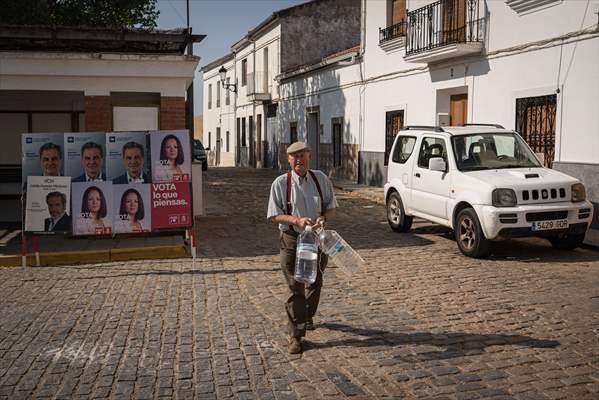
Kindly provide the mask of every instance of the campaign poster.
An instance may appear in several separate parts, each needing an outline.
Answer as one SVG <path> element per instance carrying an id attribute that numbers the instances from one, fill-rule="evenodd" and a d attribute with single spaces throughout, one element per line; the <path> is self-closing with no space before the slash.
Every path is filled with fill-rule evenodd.
<path id="1" fill-rule="evenodd" d="M 111 182 L 74 182 L 72 185 L 72 225 L 73 235 L 104 235 L 113 233 L 113 213 L 114 207 L 113 203 L 112 186 Z"/>
<path id="2" fill-rule="evenodd" d="M 151 183 L 152 221 L 152 229 L 176 228 L 189 227 L 192 225 L 190 192 L 190 184 L 185 182 L 159 183 Z"/>
<path id="3" fill-rule="evenodd" d="M 152 227 L 152 218 L 150 194 L 150 184 L 120 184 L 112 186 L 113 194 L 114 219 L 113 230 L 114 233 L 133 233 L 150 232 Z"/>
<path id="4" fill-rule="evenodd" d="M 107 134 L 106 144 L 107 156 L 106 158 L 107 180 L 114 184 L 151 183 L 151 169 L 149 149 L 146 132 L 112 132 Z"/>
<path id="5" fill-rule="evenodd" d="M 30 232 L 69 232 L 71 228 L 70 201 L 70 177 L 50 176 L 29 176 L 27 184 L 26 209 L 25 216 L 25 231 Z"/>
<path id="6" fill-rule="evenodd" d="M 150 137 L 151 156 L 152 164 L 152 174 L 153 182 L 191 182 L 191 156 L 188 130 L 179 130 L 177 131 L 154 131 L 149 133 Z"/>
<path id="7" fill-rule="evenodd" d="M 73 183 L 78 182 L 94 182 L 106 180 L 105 149 L 106 135 L 103 133 L 89 133 L 84 132 L 80 133 L 65 133 L 65 174 L 71 177 Z"/>
<path id="8" fill-rule="evenodd" d="M 23 188 L 26 189 L 26 184 L 29 176 L 64 176 L 64 133 L 45 133 L 33 134 L 27 133 L 22 135 L 22 178 Z"/>

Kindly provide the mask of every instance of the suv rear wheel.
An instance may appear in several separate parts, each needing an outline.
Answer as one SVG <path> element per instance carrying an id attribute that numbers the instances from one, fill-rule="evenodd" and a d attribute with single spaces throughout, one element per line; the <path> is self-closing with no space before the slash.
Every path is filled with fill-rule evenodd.
<path id="1" fill-rule="evenodd" d="M 387 214 L 388 222 L 390 226 L 394 231 L 401 232 L 407 232 L 411 227 L 413 221 L 413 217 L 405 214 L 404 208 L 400 196 L 397 192 L 393 192 L 389 197 L 387 201 Z"/>
<path id="2" fill-rule="evenodd" d="M 585 235 L 586 234 L 567 234 L 563 236 L 553 236 L 548 238 L 554 248 L 558 249 L 567 250 L 573 250 L 578 247 L 582 245 Z"/>
<path id="3" fill-rule="evenodd" d="M 490 241 L 486 239 L 482 231 L 481 225 L 474 209 L 470 208 L 465 208 L 458 213 L 454 231 L 457 244 L 460 250 L 464 255 L 475 258 L 483 258 L 488 255 L 490 246 Z"/>

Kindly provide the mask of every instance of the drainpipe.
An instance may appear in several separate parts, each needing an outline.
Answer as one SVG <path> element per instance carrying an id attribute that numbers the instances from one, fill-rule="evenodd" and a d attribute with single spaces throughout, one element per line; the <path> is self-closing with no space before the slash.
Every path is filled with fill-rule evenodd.
<path id="1" fill-rule="evenodd" d="M 233 120 L 235 144 L 235 166 L 239 167 L 238 158 L 240 161 L 240 144 L 238 140 L 238 136 L 240 136 L 240 132 L 237 131 L 237 101 L 239 90 L 239 85 L 237 79 L 236 64 L 237 66 L 237 53 L 235 50 L 233 53 L 233 82 L 236 86 L 235 85 L 236 90 L 233 94 L 234 97 L 233 102 L 233 116 L 234 116 Z"/>
<path id="2" fill-rule="evenodd" d="M 257 120 L 256 115 L 256 106 L 255 101 L 252 101 L 253 127 L 253 135 L 254 139 L 253 141 L 254 147 L 252 150 L 254 154 L 254 160 L 255 168 L 260 168 L 257 157 L 259 153 L 258 148 L 257 137 L 256 124 Z M 250 39 L 253 45 L 252 57 L 253 61 L 253 78 L 254 96 L 257 90 L 256 87 L 256 45 L 255 40 Z"/>
<path id="3" fill-rule="evenodd" d="M 367 0 L 361 0 L 361 24 L 360 47 L 359 58 L 360 56 L 360 64 L 359 68 L 360 72 L 360 79 L 362 83 L 359 90 L 359 121 L 358 144 L 358 168 L 356 180 L 359 183 L 360 175 L 359 171 L 360 169 L 360 155 L 364 146 L 365 132 L 365 92 L 364 77 L 365 63 L 364 58 L 366 43 L 366 6 Z"/>

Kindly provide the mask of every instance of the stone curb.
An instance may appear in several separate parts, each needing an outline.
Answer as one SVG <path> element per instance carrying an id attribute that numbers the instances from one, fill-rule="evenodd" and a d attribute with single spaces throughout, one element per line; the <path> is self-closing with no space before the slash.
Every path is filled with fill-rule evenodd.
<path id="1" fill-rule="evenodd" d="M 186 246 L 182 245 L 172 245 L 170 246 L 158 246 L 131 248 L 109 249 L 93 251 L 75 251 L 48 253 L 40 253 L 40 264 L 43 266 L 51 266 L 77 264 L 83 264 L 150 259 L 160 259 L 183 258 L 188 256 Z M 0 256 L 0 267 L 16 267 L 21 266 L 22 260 L 21 255 L 10 255 L 8 256 Z M 27 254 L 27 266 L 34 266 L 35 262 L 35 254 Z"/>

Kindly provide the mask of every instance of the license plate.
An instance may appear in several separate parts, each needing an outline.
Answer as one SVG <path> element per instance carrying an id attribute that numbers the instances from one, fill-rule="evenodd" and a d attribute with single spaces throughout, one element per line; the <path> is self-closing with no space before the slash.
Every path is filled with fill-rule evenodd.
<path id="1" fill-rule="evenodd" d="M 569 227 L 568 219 L 561 219 L 559 220 L 538 221 L 532 222 L 532 230 L 535 231 L 547 230 L 558 229 L 565 229 Z"/>

